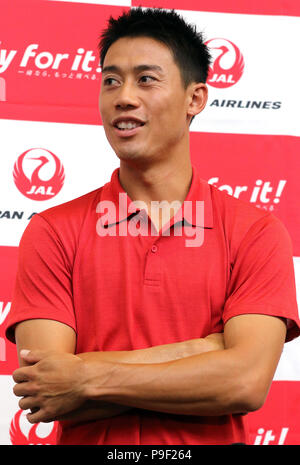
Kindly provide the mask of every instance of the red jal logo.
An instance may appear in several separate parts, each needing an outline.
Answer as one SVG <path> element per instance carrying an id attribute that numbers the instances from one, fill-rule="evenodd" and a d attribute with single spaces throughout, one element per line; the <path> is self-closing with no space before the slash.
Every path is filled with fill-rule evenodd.
<path id="1" fill-rule="evenodd" d="M 45 423 L 39 423 L 32 425 L 27 421 L 25 414 L 23 410 L 19 410 L 15 415 L 11 423 L 9 432 L 12 445 L 56 445 L 57 424 L 56 422 L 44 424 Z M 37 435 L 37 430 L 39 430 L 39 434 L 44 433 L 41 435 Z M 30 425 L 29 431 L 28 429 L 28 425 Z M 26 429 L 28 430 L 26 435 Z"/>
<path id="2" fill-rule="evenodd" d="M 28 150 L 19 156 L 15 164 L 13 173 L 15 185 L 23 195 L 33 200 L 42 201 L 52 198 L 59 193 L 63 185 L 65 176 L 63 166 L 58 157 L 48 150 L 40 148 L 36 148 Z"/>
<path id="3" fill-rule="evenodd" d="M 215 38 L 206 42 L 206 44 L 209 48 L 214 61 L 213 62 L 209 70 L 207 84 L 219 88 L 227 88 L 237 83 L 243 74 L 244 66 L 244 61 L 243 56 L 238 48 L 235 44 L 228 40 L 220 38 Z"/>

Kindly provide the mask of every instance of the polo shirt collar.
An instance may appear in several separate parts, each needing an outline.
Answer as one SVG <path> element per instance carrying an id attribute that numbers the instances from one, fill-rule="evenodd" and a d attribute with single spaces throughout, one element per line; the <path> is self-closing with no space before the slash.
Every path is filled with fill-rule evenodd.
<path id="1" fill-rule="evenodd" d="M 207 228 L 213 228 L 213 214 L 211 192 L 211 187 L 205 180 L 201 179 L 195 166 L 192 164 L 192 172 L 193 170 L 192 180 L 189 191 L 184 202 L 189 201 L 188 207 L 183 208 L 183 204 L 181 207 L 170 221 L 169 226 L 183 219 L 190 225 Z M 116 168 L 111 175 L 111 180 L 103 186 L 101 194 L 101 203 L 107 201 L 112 202 L 116 208 L 113 210 L 108 207 L 105 213 L 103 223 L 106 226 L 113 224 L 119 223 L 138 213 L 142 209 L 134 204 L 121 185 L 119 178 L 119 172 L 120 168 Z M 195 201 L 204 201 L 204 216 L 196 212 L 199 206 Z"/>

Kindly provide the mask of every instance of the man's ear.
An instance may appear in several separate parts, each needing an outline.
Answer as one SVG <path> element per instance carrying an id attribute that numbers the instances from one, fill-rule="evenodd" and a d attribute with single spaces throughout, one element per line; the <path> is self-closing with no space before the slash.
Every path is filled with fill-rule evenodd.
<path id="1" fill-rule="evenodd" d="M 195 116 L 201 112 L 205 107 L 207 102 L 208 96 L 208 89 L 206 83 L 192 83 L 189 87 L 189 99 L 187 113 L 187 117 L 191 118 Z"/>

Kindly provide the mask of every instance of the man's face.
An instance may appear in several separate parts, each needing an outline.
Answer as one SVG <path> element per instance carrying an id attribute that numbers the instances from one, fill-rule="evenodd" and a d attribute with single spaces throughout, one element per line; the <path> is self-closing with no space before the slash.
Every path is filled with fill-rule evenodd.
<path id="1" fill-rule="evenodd" d="M 189 121 L 187 117 L 187 110 L 190 99 L 190 93 L 184 88 L 179 70 L 168 47 L 156 40 L 146 37 L 130 38 L 126 37 L 118 40 L 108 49 L 103 65 L 99 106 L 106 135 L 110 144 L 120 159 L 130 161 L 148 161 L 154 157 L 172 156 L 187 139 Z"/>

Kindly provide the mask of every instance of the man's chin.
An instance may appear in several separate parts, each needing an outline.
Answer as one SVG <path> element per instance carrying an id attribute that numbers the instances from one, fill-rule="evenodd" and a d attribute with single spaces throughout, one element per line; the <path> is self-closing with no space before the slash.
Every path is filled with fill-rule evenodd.
<path id="1" fill-rule="evenodd" d="M 115 151 L 115 152 L 118 158 L 122 161 L 127 162 L 134 161 L 138 161 L 142 162 L 143 160 L 145 161 L 147 157 L 145 157 L 145 152 L 135 151 L 119 151 L 121 150 Z"/>

